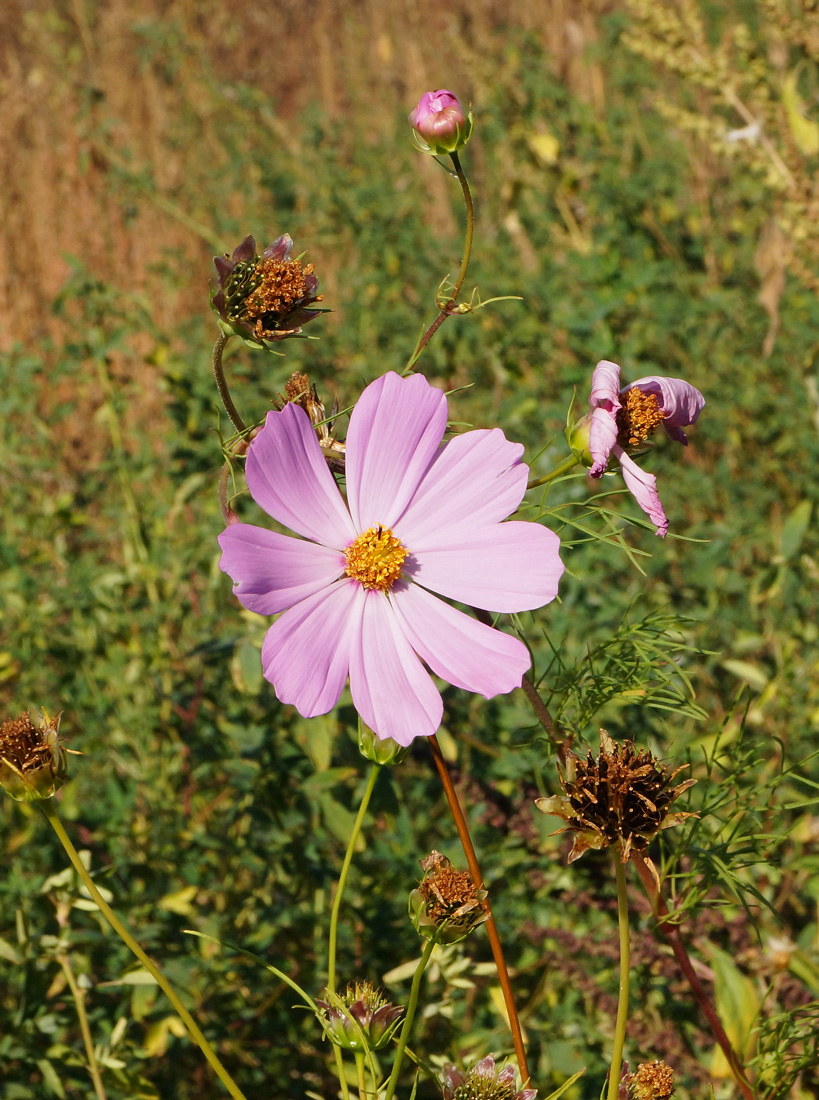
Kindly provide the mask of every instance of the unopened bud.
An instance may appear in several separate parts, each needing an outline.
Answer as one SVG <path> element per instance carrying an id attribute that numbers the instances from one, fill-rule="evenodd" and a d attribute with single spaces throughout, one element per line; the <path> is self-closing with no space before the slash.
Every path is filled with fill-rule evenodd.
<path id="1" fill-rule="evenodd" d="M 458 98 L 452 93 L 443 88 L 435 91 L 424 93 L 418 104 L 409 116 L 409 120 L 413 128 L 417 146 L 420 151 L 438 155 L 453 153 L 461 149 L 470 139 L 473 127 L 473 117 L 471 111 L 466 114 Z"/>

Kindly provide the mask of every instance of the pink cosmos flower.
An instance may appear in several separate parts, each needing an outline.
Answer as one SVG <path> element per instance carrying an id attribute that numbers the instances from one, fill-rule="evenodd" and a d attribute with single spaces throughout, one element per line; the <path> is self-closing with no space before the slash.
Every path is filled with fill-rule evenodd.
<path id="1" fill-rule="evenodd" d="M 231 524 L 220 536 L 221 568 L 233 578 L 235 595 L 246 608 L 262 615 L 282 614 L 268 630 L 262 649 L 263 671 L 281 700 L 308 717 L 326 713 L 337 703 L 348 676 L 353 702 L 364 722 L 381 738 L 391 737 L 402 745 L 435 732 L 442 718 L 442 699 L 423 663 L 448 683 L 491 697 L 518 687 L 530 662 L 526 647 L 517 639 L 485 625 L 438 599 L 439 595 L 490 611 L 509 613 L 534 609 L 554 599 L 562 570 L 557 535 L 535 522 L 500 522 L 517 508 L 526 488 L 528 467 L 521 461 L 523 446 L 508 441 L 499 429 L 469 431 L 441 445 L 447 422 L 447 397 L 419 375 L 403 378 L 390 372 L 366 387 L 351 416 L 346 443 L 346 503 L 328 467 L 308 416 L 294 403 L 268 414 L 264 427 L 249 446 L 246 471 L 251 496 L 266 512 L 301 538 L 242 523 Z"/>
<path id="2" fill-rule="evenodd" d="M 418 146 L 422 151 L 440 155 L 455 152 L 463 147 L 468 141 L 472 133 L 473 119 L 471 112 L 465 113 L 459 100 L 454 94 L 444 89 L 425 93 L 409 116 L 409 120 L 415 132 Z"/>
<path id="3" fill-rule="evenodd" d="M 600 361 L 594 370 L 590 398 L 590 420 L 588 444 L 592 462 L 588 475 L 598 479 L 605 471 L 612 455 L 618 460 L 627 486 L 639 505 L 657 527 L 656 534 L 664 538 L 668 529 L 668 521 L 658 494 L 655 477 L 640 470 L 625 448 L 639 448 L 653 433 L 661 422 L 670 437 L 687 446 L 688 441 L 682 427 L 695 423 L 706 402 L 701 392 L 684 380 L 654 376 L 642 378 L 620 389 L 620 367 L 613 362 Z"/>

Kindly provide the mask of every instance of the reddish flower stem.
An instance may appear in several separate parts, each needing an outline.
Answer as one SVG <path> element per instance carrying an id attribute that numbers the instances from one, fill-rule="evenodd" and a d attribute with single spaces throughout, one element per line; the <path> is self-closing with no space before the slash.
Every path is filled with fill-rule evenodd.
<path id="1" fill-rule="evenodd" d="M 687 980 L 696 999 L 712 1030 L 715 1039 L 726 1059 L 738 1086 L 746 1100 L 754 1100 L 755 1094 L 740 1060 L 731 1043 L 703 985 L 695 971 L 682 939 L 679 929 L 676 925 L 665 901 L 662 897 L 651 871 L 640 854 L 633 851 L 631 857 L 643 884 L 658 922 L 658 928 L 667 938 L 680 968 Z"/>
<path id="2" fill-rule="evenodd" d="M 482 903 L 488 915 L 486 926 L 503 996 L 524 1089 L 528 1086 L 530 1079 L 519 1018 L 500 939 L 488 899 Z M 436 736 L 432 735 L 429 740 L 434 759 L 455 823 L 476 889 L 483 889 L 483 880 L 464 814 Z"/>

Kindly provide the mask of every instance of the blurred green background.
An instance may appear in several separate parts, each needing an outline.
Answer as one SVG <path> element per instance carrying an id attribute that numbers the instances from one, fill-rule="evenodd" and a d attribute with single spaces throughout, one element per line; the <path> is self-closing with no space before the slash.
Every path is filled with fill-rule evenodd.
<path id="1" fill-rule="evenodd" d="M 542 474 L 565 455 L 562 430 L 573 391 L 582 409 L 596 361 L 616 359 L 626 381 L 652 372 L 688 378 L 709 402 L 686 450 L 662 444 L 645 463 L 658 477 L 672 535 L 657 541 L 617 476 L 592 486 L 580 475 L 533 497 L 566 543 L 561 601 L 524 620 L 544 695 L 583 752 L 601 725 L 693 770 L 690 806 L 702 812 L 659 849 L 692 951 L 739 1047 L 762 1068 L 760 1096 L 815 1096 L 819 841 L 814 750 L 819 724 L 816 603 L 819 394 L 817 13 L 796 2 L 644 4 L 635 2 L 362 0 L 354 4 L 189 0 L 4 0 L 0 182 L 0 698 L 6 718 L 30 706 L 59 710 L 76 756 L 59 803 L 70 832 L 146 949 L 162 962 L 250 1099 L 336 1095 L 328 1046 L 286 986 L 245 957 L 183 934 L 189 927 L 260 953 L 319 995 L 329 903 L 365 772 L 351 735 L 352 706 L 308 722 L 277 702 L 257 663 L 266 622 L 239 609 L 218 566 L 220 430 L 208 356 L 217 331 L 207 305 L 213 257 L 253 232 L 262 245 L 287 231 L 315 266 L 330 313 L 279 358 L 232 349 L 225 363 L 245 419 L 260 421 L 293 370 L 306 369 L 325 401 L 347 407 L 373 376 L 402 366 L 433 314 L 437 284 L 460 263 L 462 213 L 458 185 L 410 144 L 406 116 L 424 90 L 446 86 L 474 106 L 476 133 L 462 159 L 477 198 L 477 241 L 466 288 L 521 297 L 445 323 L 420 363 L 431 382 L 452 390 L 452 421 L 503 428 Z M 542 1097 L 585 1064 L 588 1073 L 567 1095 L 595 1098 L 604 1080 L 617 998 L 615 900 L 609 864 L 595 854 L 566 869 L 567 842 L 531 801 L 558 786 L 555 761 L 520 693 L 488 703 L 447 687 L 443 742 L 460 784 L 519 992 L 535 1081 Z M 82 980 L 110 1097 L 221 1097 L 223 1093 L 164 1003 L 81 899 L 59 939 L 54 901 L 79 895 L 37 810 L 4 801 L 0 837 L 0 1098 L 89 1096 L 77 1018 L 56 957 L 66 950 Z M 400 1002 L 410 986 L 402 967 L 420 954 L 403 905 L 432 846 L 458 859 L 457 841 L 424 743 L 403 767 L 383 777 L 345 901 L 341 975 L 374 979 Z M 626 1053 L 633 1062 L 663 1056 L 676 1068 L 681 1097 L 733 1095 L 708 1034 L 634 880 L 635 995 Z M 511 1047 L 481 931 L 433 965 L 414 1046 L 434 1066 Z M 440 1095 L 422 1076 L 418 1100 Z"/>

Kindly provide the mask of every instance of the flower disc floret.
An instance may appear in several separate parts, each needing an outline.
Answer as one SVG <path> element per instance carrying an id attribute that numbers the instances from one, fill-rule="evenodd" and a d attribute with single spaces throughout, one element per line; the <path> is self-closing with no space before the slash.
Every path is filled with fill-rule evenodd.
<path id="1" fill-rule="evenodd" d="M 248 448 L 246 474 L 251 497 L 298 538 L 244 523 L 233 523 L 221 534 L 221 568 L 233 578 L 235 594 L 246 608 L 260 615 L 280 615 L 268 631 L 262 649 L 263 671 L 283 703 L 294 705 L 305 718 L 326 713 L 337 704 L 348 677 L 353 702 L 364 723 L 378 736 L 407 747 L 415 737 L 432 735 L 440 724 L 443 703 L 428 670 L 453 685 L 491 697 L 519 686 L 530 661 L 524 643 L 453 608 L 446 599 L 494 612 L 511 613 L 535 609 L 554 598 L 562 571 L 558 537 L 539 523 L 503 520 L 517 510 L 527 486 L 528 468 L 522 461 L 523 446 L 508 441 L 499 429 L 469 431 L 443 443 L 448 417 L 446 396 L 419 375 L 404 378 L 389 372 L 367 387 L 352 411 L 344 452 L 346 500 L 339 491 L 306 411 L 294 403 L 272 412 Z"/>
<path id="2" fill-rule="evenodd" d="M 392 531 L 380 524 L 370 528 L 355 539 L 345 551 L 346 565 L 345 574 L 359 581 L 364 588 L 385 592 L 389 591 L 401 576 L 401 568 L 408 555 L 407 551 Z"/>

